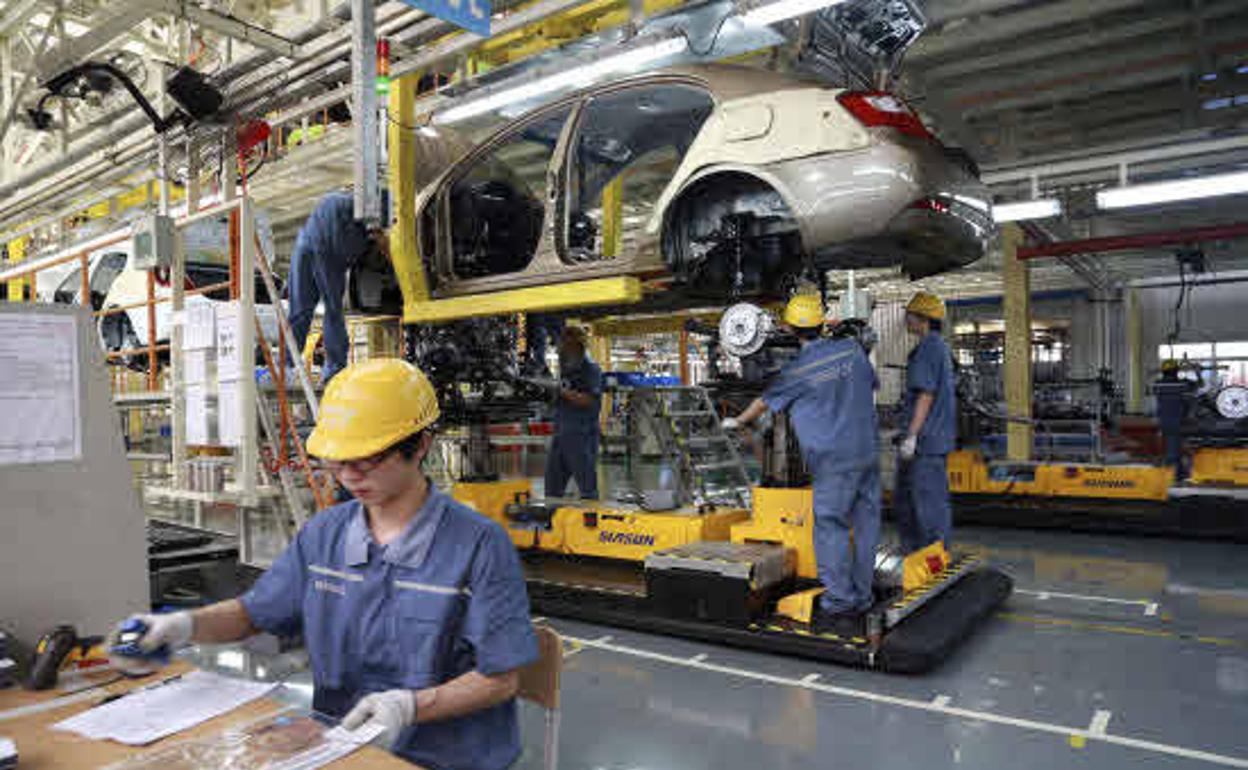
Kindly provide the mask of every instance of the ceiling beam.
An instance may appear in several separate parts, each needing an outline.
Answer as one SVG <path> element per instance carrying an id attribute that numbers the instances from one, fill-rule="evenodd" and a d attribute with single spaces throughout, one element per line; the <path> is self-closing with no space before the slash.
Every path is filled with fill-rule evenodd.
<path id="1" fill-rule="evenodd" d="M 919 61 L 955 55 L 968 49 L 982 49 L 1007 40 L 1014 46 L 1026 36 L 1059 27 L 1091 22 L 1094 17 L 1134 8 L 1145 4 L 1148 0 L 1065 0 L 1060 2 L 1031 7 L 974 25 L 959 25 L 936 34 L 922 36 L 907 53 L 907 60 Z"/>

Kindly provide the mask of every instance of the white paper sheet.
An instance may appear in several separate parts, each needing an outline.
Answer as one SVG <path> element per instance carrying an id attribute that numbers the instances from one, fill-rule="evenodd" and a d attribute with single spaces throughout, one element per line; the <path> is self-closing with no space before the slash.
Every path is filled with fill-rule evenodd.
<path id="1" fill-rule="evenodd" d="M 186 442 L 190 445 L 207 445 L 212 443 L 211 426 L 209 411 L 208 391 L 205 386 L 188 384 L 185 393 L 185 408 Z"/>
<path id="2" fill-rule="evenodd" d="M 216 330 L 217 366 L 218 381 L 223 382 L 237 380 L 241 375 L 241 352 L 238 346 L 238 337 L 239 311 L 236 301 L 227 303 L 216 303 Z"/>
<path id="3" fill-rule="evenodd" d="M 79 460 L 82 454 L 77 318 L 61 314 L 7 313 L 0 316 L 0 400 L 0 415 L 20 415 L 20 419 L 0 419 L 0 465 Z"/>
<path id="4" fill-rule="evenodd" d="M 187 297 L 185 311 L 184 351 L 212 349 L 216 345 L 215 331 L 216 327 L 214 303 L 202 297 Z"/>
<path id="5" fill-rule="evenodd" d="M 240 383 L 236 381 L 219 382 L 217 415 L 218 419 L 218 437 L 220 446 L 235 447 L 241 446 L 240 413 L 241 406 L 240 395 Z"/>
<path id="6" fill-rule="evenodd" d="M 184 730 L 221 715 L 267 694 L 276 685 L 229 678 L 203 671 L 194 671 L 173 682 L 135 691 L 119 699 L 86 711 L 53 725 L 53 729 L 72 732 L 94 740 L 110 739 L 129 745 L 143 745 Z"/>

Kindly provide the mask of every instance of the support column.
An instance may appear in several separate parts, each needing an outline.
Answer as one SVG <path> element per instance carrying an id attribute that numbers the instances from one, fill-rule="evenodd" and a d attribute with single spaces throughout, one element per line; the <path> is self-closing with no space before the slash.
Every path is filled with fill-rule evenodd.
<path id="1" fill-rule="evenodd" d="M 1023 234 L 1016 225 L 1007 225 L 1002 232 L 1005 344 L 1004 374 L 1007 415 L 1013 419 L 1032 419 L 1032 399 L 1031 322 L 1029 264 L 1017 258 L 1017 251 L 1023 240 Z M 1033 447 L 1033 427 L 1029 424 L 1011 421 L 1008 425 L 1008 459 L 1016 461 L 1031 460 Z"/>
<path id="2" fill-rule="evenodd" d="M 602 231 L 602 258 L 613 258 L 619 255 L 622 240 L 623 198 L 622 192 L 623 174 L 620 174 L 603 188 L 602 197 L 603 226 Z"/>
<path id="3" fill-rule="evenodd" d="M 175 322 L 171 325 L 170 348 L 170 397 L 171 465 L 173 472 L 173 487 L 178 490 L 186 488 L 187 472 L 186 418 L 186 388 L 183 349 L 185 341 L 185 279 L 186 273 L 184 240 L 181 231 L 175 243 L 170 271 L 171 293 L 171 315 Z M 193 139 L 186 139 L 187 162 L 187 181 L 186 198 L 188 216 L 199 210 L 200 191 L 197 147 Z M 163 135 L 159 140 L 163 148 L 165 141 Z M 161 170 L 162 176 L 167 172 L 167 166 Z M 162 152 L 160 157 L 167 158 L 166 153 Z"/>
<path id="4" fill-rule="evenodd" d="M 240 286 L 237 319 L 238 326 L 236 334 L 239 365 L 239 378 L 236 383 L 238 431 L 239 443 L 237 455 L 237 478 L 241 499 L 240 508 L 257 506 L 256 493 L 259 469 L 258 460 L 257 402 L 255 372 L 255 349 L 256 341 L 255 318 L 255 222 L 251 199 L 244 195 L 238 209 L 240 225 L 239 262 Z"/>
<path id="5" fill-rule="evenodd" d="M 375 223 L 380 221 L 380 205 L 378 181 L 378 129 L 377 98 L 375 87 L 377 73 L 375 11 L 373 0 L 351 0 L 352 125 L 354 152 L 354 195 L 355 215 L 358 220 Z"/>
<path id="6" fill-rule="evenodd" d="M 681 384 L 688 387 L 691 383 L 691 379 L 689 365 L 689 333 L 687 329 L 682 327 L 678 334 L 679 373 Z"/>
<path id="7" fill-rule="evenodd" d="M 1126 313 L 1128 356 L 1128 401 L 1127 412 L 1138 415 L 1143 412 L 1144 380 L 1143 330 L 1141 301 L 1138 288 L 1129 288 L 1126 294 Z"/>
<path id="8" fill-rule="evenodd" d="M 395 118 L 388 126 L 388 159 L 392 225 L 389 231 L 391 261 L 402 293 L 406 312 L 408 306 L 429 299 L 429 289 L 418 248 L 416 231 L 417 221 L 414 213 L 415 201 L 418 191 L 414 175 L 409 172 L 418 164 L 418 142 L 416 132 L 402 128 L 412 125 L 415 119 L 413 114 L 419 73 L 391 81 L 389 100 L 389 113 Z"/>

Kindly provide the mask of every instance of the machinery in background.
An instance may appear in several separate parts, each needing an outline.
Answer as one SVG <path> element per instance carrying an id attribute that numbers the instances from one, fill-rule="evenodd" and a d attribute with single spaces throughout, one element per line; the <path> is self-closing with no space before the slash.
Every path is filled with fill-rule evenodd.
<path id="1" fill-rule="evenodd" d="M 1182 429 L 1185 444 L 1192 452 L 1190 477 L 1180 485 L 1174 467 L 1154 463 L 1059 460 L 1019 462 L 989 460 L 980 448 L 965 448 L 949 455 L 948 472 L 956 523 L 964 523 L 1218 539 L 1248 542 L 1248 388 L 1237 386 L 1199 390 L 1184 378 L 1174 384 L 1190 403 Z M 1007 420 L 972 399 L 961 402 L 963 412 L 975 415 L 977 420 Z"/>
<path id="2" fill-rule="evenodd" d="M 908 557 L 884 549 L 877 558 L 876 599 L 864 637 L 845 638 L 811 631 L 811 614 L 820 591 L 813 542 L 814 521 L 812 493 L 788 419 L 779 416 L 758 436 L 765 481 L 745 494 L 729 485 L 717 490 L 708 482 L 714 469 L 703 459 L 712 448 L 727 457 L 719 462 L 741 466 L 735 450 L 716 446 L 725 441 L 714 404 L 754 397 L 796 347 L 756 308 L 739 306 L 726 313 L 719 329 L 711 330 L 715 345 L 742 357 L 742 377 L 725 378 L 705 392 L 698 388 L 634 389 L 627 395 L 637 400 L 641 423 L 661 432 L 683 479 L 664 491 L 627 489 L 625 500 L 573 501 L 535 498 L 528 479 L 503 480 L 469 462 L 451 495 L 504 526 L 523 556 L 531 602 L 539 612 L 898 672 L 922 672 L 934 666 L 1011 592 L 1011 579 L 968 556 L 947 554 L 939 543 Z M 420 333 L 443 342 L 415 346 L 450 406 L 443 411 L 452 420 L 478 426 L 501 415 L 513 420 L 525 386 L 504 385 L 514 368 L 499 337 L 502 321 L 456 323 Z M 489 443 L 479 441 L 474 456 L 489 471 Z M 486 358 L 461 355 L 469 350 L 481 352 Z"/>

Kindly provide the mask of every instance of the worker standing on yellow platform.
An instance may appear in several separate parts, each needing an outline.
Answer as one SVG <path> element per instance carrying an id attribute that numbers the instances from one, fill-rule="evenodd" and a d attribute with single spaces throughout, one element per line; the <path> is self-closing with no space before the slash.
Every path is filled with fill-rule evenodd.
<path id="1" fill-rule="evenodd" d="M 601 369 L 587 357 L 584 333 L 574 327 L 564 327 L 559 348 L 560 383 L 557 388 L 555 412 L 555 434 L 548 451 L 545 473 L 545 496 L 559 498 L 565 493 L 569 479 L 574 479 L 581 499 L 598 499 L 597 464 L 600 434 L 599 421 L 603 383 Z"/>
<path id="2" fill-rule="evenodd" d="M 952 516 L 947 473 L 947 455 L 955 448 L 957 406 L 951 353 L 940 332 L 946 314 L 945 303 L 934 294 L 920 291 L 906 305 L 906 324 L 908 332 L 919 337 L 919 342 L 909 354 L 906 371 L 906 387 L 902 425 L 905 432 L 899 444 L 897 484 L 894 497 L 894 509 L 903 550 L 910 554 L 939 540 L 950 547 Z"/>
<path id="3" fill-rule="evenodd" d="M 423 373 L 399 359 L 377 359 L 347 367 L 330 383 L 322 402 L 320 419 L 307 444 L 308 452 L 322 458 L 356 499 L 315 514 L 246 595 L 190 612 L 137 616 L 145 631 L 135 644 L 142 652 L 188 644 L 237 642 L 262 630 L 284 636 L 303 634 L 314 679 L 313 709 L 341 719 L 347 730 L 370 724 L 383 730 L 378 740 L 409 761 L 430 768 L 501 770 L 516 761 L 521 749 L 515 701 L 520 669 L 538 658 L 524 580 L 515 548 L 502 527 L 436 489 L 420 468 L 432 445 L 439 409 L 434 389 Z M 125 671 L 137 661 L 114 650 L 114 663 Z"/>
<path id="4" fill-rule="evenodd" d="M 864 633 L 864 614 L 874 602 L 872 590 L 875 552 L 879 535 L 881 496 L 877 445 L 878 431 L 874 395 L 878 382 L 864 348 L 853 336 L 819 339 L 825 316 L 821 300 L 814 294 L 798 294 L 788 303 L 782 319 L 800 338 L 802 348 L 798 357 L 786 365 L 764 393 L 738 417 L 724 420 L 724 428 L 730 430 L 751 423 L 767 411 L 788 412 L 813 480 L 814 546 L 819 576 L 825 590 L 812 620 L 813 630 L 857 637 Z"/>

